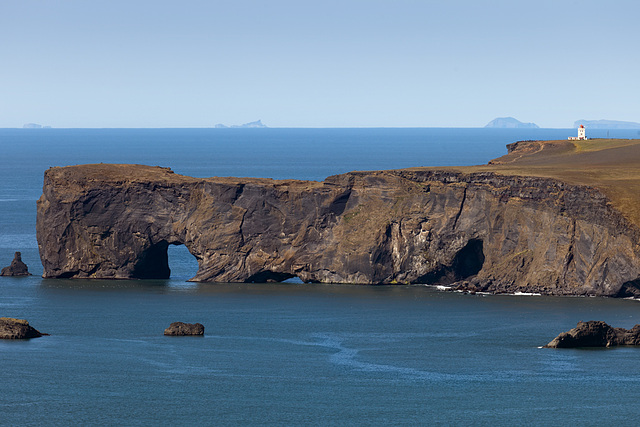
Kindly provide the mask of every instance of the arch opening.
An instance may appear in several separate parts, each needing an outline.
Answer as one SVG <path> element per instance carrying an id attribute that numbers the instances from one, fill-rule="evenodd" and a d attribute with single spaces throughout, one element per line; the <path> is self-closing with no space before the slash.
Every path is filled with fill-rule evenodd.
<path id="1" fill-rule="evenodd" d="M 616 295 L 616 297 L 623 298 L 640 298 L 640 278 L 623 283 L 620 289 Z"/>
<path id="2" fill-rule="evenodd" d="M 197 258 L 189 252 L 188 248 L 184 244 L 178 243 L 173 243 L 168 246 L 168 257 L 170 272 L 171 270 L 170 277 L 171 279 L 188 281 L 194 277 L 198 273 L 199 266 Z"/>
<path id="3" fill-rule="evenodd" d="M 198 268 L 197 260 L 182 243 L 170 243 L 164 240 L 147 249 L 142 255 L 134 268 L 132 277 L 136 279 L 184 279 L 185 281 L 196 275 Z"/>
<path id="4" fill-rule="evenodd" d="M 170 271 L 168 263 L 168 253 L 167 255 L 168 242 L 164 240 L 148 248 L 142 255 L 135 266 L 132 274 L 133 278 L 140 279 L 168 279 L 170 276 Z"/>
<path id="5" fill-rule="evenodd" d="M 245 283 L 273 283 L 277 282 L 292 283 L 305 283 L 295 275 L 288 273 L 282 273 L 270 271 L 262 271 L 254 274 L 245 280 Z"/>

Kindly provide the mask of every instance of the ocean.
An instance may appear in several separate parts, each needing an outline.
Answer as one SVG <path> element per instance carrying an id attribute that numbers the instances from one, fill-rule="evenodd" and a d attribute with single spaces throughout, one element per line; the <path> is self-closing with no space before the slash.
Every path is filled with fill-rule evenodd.
<path id="1" fill-rule="evenodd" d="M 577 424 L 582 425 L 633 425 L 640 414 L 636 401 L 640 395 L 639 348 L 556 350 L 539 348 L 561 332 L 570 329 L 580 320 L 601 320 L 627 329 L 640 321 L 640 301 L 614 299 L 494 295 L 463 295 L 421 286 L 360 286 L 333 284 L 213 284 L 185 282 L 196 272 L 197 263 L 183 246 L 170 247 L 171 279 L 158 281 L 43 280 L 35 235 L 35 203 L 41 193 L 43 173 L 48 167 L 87 163 L 134 163 L 167 166 L 181 174 L 196 176 L 242 176 L 320 180 L 330 175 L 356 170 L 481 164 L 506 153 L 505 144 L 528 139 L 563 139 L 576 133 L 575 129 L 361 129 L 0 129 L 0 267 L 8 265 L 18 250 L 34 275 L 26 278 L 0 277 L 0 316 L 24 318 L 48 336 L 26 341 L 0 341 L 0 425 L 515 425 Z M 172 321 L 199 322 L 205 325 L 205 337 L 165 337 L 162 332 Z M 611 130 L 609 137 L 639 138 L 638 131 Z M 606 137 L 607 131 L 593 131 L 589 137 Z"/>

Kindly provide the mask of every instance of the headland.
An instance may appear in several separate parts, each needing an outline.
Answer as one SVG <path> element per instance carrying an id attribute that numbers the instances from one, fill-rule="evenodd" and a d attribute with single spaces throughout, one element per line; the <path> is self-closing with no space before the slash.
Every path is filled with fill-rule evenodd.
<path id="1" fill-rule="evenodd" d="M 137 165 L 85 165 L 49 169 L 45 174 L 43 194 L 38 203 L 37 236 L 45 277 L 130 279 L 168 278 L 167 246 L 183 243 L 198 261 L 199 269 L 192 281 L 215 282 L 252 282 L 281 281 L 296 276 L 305 282 L 370 284 L 424 284 L 461 285 L 488 292 L 531 292 L 560 295 L 634 296 L 640 294 L 640 168 L 640 140 L 589 140 L 585 141 L 527 141 L 508 145 L 508 154 L 483 166 L 355 172 L 329 177 L 324 182 L 243 178 L 193 178 L 175 174 L 166 168 Z"/>

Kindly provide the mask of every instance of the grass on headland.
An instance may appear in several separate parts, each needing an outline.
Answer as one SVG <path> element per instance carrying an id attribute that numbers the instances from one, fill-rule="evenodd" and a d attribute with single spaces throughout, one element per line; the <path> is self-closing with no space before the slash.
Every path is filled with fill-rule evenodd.
<path id="1" fill-rule="evenodd" d="M 600 189 L 611 201 L 614 207 L 636 225 L 640 227 L 640 139 L 595 139 L 580 141 L 533 141 L 520 144 L 516 150 L 485 165 L 465 167 L 455 167 L 450 169 L 468 173 L 488 171 L 508 175 L 535 176 L 558 179 L 572 184 L 587 185 Z"/>

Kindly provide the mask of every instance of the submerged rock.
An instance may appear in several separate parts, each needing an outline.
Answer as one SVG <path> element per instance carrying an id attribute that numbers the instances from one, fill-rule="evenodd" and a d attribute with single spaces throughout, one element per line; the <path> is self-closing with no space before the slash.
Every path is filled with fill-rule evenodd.
<path id="1" fill-rule="evenodd" d="M 26 339 L 40 337 L 47 334 L 43 334 L 34 328 L 30 326 L 27 320 L 4 317 L 0 317 L 0 339 Z"/>
<path id="2" fill-rule="evenodd" d="M 191 324 L 182 322 L 174 322 L 164 331 L 164 335 L 175 336 L 185 336 L 200 335 L 204 335 L 204 327 L 202 324 L 198 323 Z"/>
<path id="3" fill-rule="evenodd" d="M 22 261 L 21 256 L 21 252 L 15 252 L 14 258 L 10 265 L 10 266 L 2 268 L 1 273 L 0 271 L 0 276 L 28 276 L 32 274 L 28 272 L 28 266 Z"/>
<path id="4" fill-rule="evenodd" d="M 640 325 L 635 325 L 632 329 L 628 330 L 623 328 L 615 328 L 602 321 L 590 321 L 586 322 L 579 322 L 576 327 L 567 332 L 563 332 L 543 347 L 548 348 L 565 348 L 588 347 L 609 347 L 623 345 L 640 345 Z"/>

